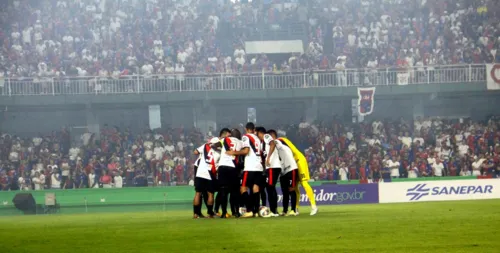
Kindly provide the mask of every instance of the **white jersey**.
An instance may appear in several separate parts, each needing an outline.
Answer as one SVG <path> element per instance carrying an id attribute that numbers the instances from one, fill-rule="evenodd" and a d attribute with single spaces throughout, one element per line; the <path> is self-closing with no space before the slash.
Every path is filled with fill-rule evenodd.
<path id="1" fill-rule="evenodd" d="M 226 151 L 232 150 L 233 151 L 240 151 L 242 146 L 242 145 L 241 141 L 234 137 L 227 137 L 222 140 L 221 141 L 222 145 L 218 166 L 223 166 L 235 168 L 236 156 L 231 156 L 226 154 Z"/>
<path id="2" fill-rule="evenodd" d="M 262 172 L 263 170 L 262 162 L 261 157 L 261 142 L 259 138 L 254 134 L 245 134 L 242 138 L 242 148 L 249 148 L 249 153 L 245 156 L 244 163 L 244 171 L 249 171 Z"/>
<path id="3" fill-rule="evenodd" d="M 215 170 L 215 163 L 214 161 L 212 147 L 211 149 L 210 144 L 207 143 L 197 148 L 197 150 L 200 154 L 199 162 L 197 171 L 196 172 L 196 177 L 211 180 L 211 177 L 210 172 Z"/>
<path id="4" fill-rule="evenodd" d="M 270 159 L 269 157 L 270 165 L 266 164 L 266 169 L 275 168 L 282 168 L 281 163 L 279 155 L 277 150 L 276 147 L 273 153 L 272 153 Z M 271 135 L 267 134 L 265 134 L 263 139 L 264 141 L 263 145 L 263 149 L 262 151 L 264 156 L 264 160 L 267 160 L 269 151 L 270 151 L 270 143 L 274 141 Z"/>
<path id="5" fill-rule="evenodd" d="M 201 159 L 202 157 L 202 155 L 200 151 L 199 151 L 201 147 L 202 150 L 204 145 L 201 146 L 196 149 L 197 150 L 199 154 L 198 157 L 194 163 L 194 166 L 198 167 Z"/>
<path id="6" fill-rule="evenodd" d="M 218 170 L 220 158 L 221 157 L 221 153 L 217 150 L 212 149 L 212 152 L 215 165 L 216 170 Z"/>
<path id="7" fill-rule="evenodd" d="M 298 168 L 297 164 L 293 156 L 293 154 L 290 148 L 279 140 L 274 140 L 276 145 L 276 148 L 278 152 L 281 159 L 282 172 L 281 174 L 283 175 L 293 170 Z"/>

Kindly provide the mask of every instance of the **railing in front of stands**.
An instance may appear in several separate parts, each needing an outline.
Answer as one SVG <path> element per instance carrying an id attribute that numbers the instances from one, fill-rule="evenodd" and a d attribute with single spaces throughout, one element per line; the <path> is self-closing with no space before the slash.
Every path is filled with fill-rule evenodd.
<path id="1" fill-rule="evenodd" d="M 196 91 L 249 90 L 324 87 L 380 86 L 389 85 L 406 85 L 452 83 L 469 83 L 486 81 L 486 70 L 485 65 L 451 65 L 449 66 L 436 66 L 416 67 L 408 69 L 396 69 L 392 68 L 378 69 L 353 69 L 324 71 L 314 70 L 299 72 L 285 72 L 233 73 L 211 74 L 136 75 L 122 76 L 118 78 L 104 77 L 69 77 L 23 78 L 8 78 L 0 79 L 0 96 L 52 95 L 115 94 L 146 93 Z"/>

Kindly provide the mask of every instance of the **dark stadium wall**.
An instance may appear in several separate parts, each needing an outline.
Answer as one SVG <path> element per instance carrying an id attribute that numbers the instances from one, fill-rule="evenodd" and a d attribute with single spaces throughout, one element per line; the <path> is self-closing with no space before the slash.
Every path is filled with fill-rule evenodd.
<path id="1" fill-rule="evenodd" d="M 86 126 L 86 117 L 83 109 L 68 110 L 68 109 L 63 110 L 51 108 L 47 110 L 31 109 L 15 110 L 13 109 L 6 112 L 4 117 L 0 126 L 0 131 L 12 134 L 17 134 L 25 136 L 35 136 L 41 133 L 47 134 L 55 130 L 59 130 L 65 126 Z"/>
<path id="2" fill-rule="evenodd" d="M 200 115 L 207 116 L 201 119 L 206 122 L 213 118 L 218 127 L 233 126 L 247 122 L 247 108 L 255 108 L 256 112 L 257 123 L 270 127 L 288 124 L 296 124 L 305 120 L 312 121 L 318 120 L 327 122 L 335 116 L 340 119 L 348 120 L 352 113 L 351 100 L 357 98 L 333 98 L 319 98 L 315 101 L 304 99 L 288 99 L 268 101 L 234 101 L 230 102 L 210 101 L 206 103 L 196 102 L 173 104 L 161 104 L 161 121 L 163 126 L 179 126 L 190 127 L 195 125 L 195 120 L 200 120 Z M 149 120 L 148 105 L 144 104 L 120 103 L 122 104 L 92 105 L 86 105 L 33 106 L 7 107 L 0 122 L 0 131 L 25 136 L 34 136 L 40 133 L 48 133 L 65 126 L 72 127 L 84 127 L 91 124 L 126 127 L 135 132 L 143 131 L 149 127 Z M 500 107 L 500 95 L 495 93 L 455 94 L 448 93 L 442 94 L 416 96 L 397 96 L 393 98 L 386 96 L 375 97 L 373 113 L 364 118 L 368 121 L 374 119 L 397 119 L 401 117 L 411 120 L 414 116 L 447 117 L 470 117 L 476 120 L 481 120 L 491 115 L 497 115 Z M 202 127 L 202 123 L 197 126 Z"/>
<path id="3" fill-rule="evenodd" d="M 0 131 L 27 136 L 35 136 L 41 133 L 45 134 L 55 130 L 59 130 L 63 127 L 85 127 L 89 122 L 86 108 L 73 108 L 57 107 L 45 108 L 41 108 L 14 108 L 6 113 L 0 125 Z M 134 132 L 140 132 L 149 127 L 149 121 L 148 106 L 140 105 L 142 106 L 124 106 L 112 108 L 104 108 L 96 106 L 90 109 L 95 119 L 101 128 L 105 125 L 112 126 L 119 126 L 123 128 L 129 128 Z M 162 125 L 177 126 L 193 126 L 192 108 L 184 107 L 175 107 L 163 105 L 161 108 Z"/>
<path id="4" fill-rule="evenodd" d="M 402 117 L 408 119 L 413 117 L 413 101 L 406 99 L 376 99 L 374 102 L 374 108 L 373 113 L 364 118 L 369 121 L 375 119 L 398 119 Z"/>
<path id="5" fill-rule="evenodd" d="M 432 99 L 428 99 L 425 104 L 425 112 L 426 116 L 434 117 L 439 116 L 455 117 L 458 116 L 467 116 L 475 120 L 482 120 L 492 115 L 499 115 L 498 108 L 500 108 L 500 94 L 494 93 L 489 93 L 488 95 L 480 94 L 471 94 L 467 96 L 459 97 L 454 97 L 439 95 Z"/>
<path id="6" fill-rule="evenodd" d="M 216 104 L 216 108 L 217 122 L 220 127 L 228 126 L 232 127 L 236 124 L 245 124 L 248 120 L 248 108 L 255 108 L 256 112 L 256 121 L 258 125 L 273 127 L 285 124 L 296 124 L 305 119 L 307 103 L 301 100 L 287 100 L 285 101 L 275 101 L 271 102 L 267 101 L 263 101 L 255 103 L 222 103 Z"/>

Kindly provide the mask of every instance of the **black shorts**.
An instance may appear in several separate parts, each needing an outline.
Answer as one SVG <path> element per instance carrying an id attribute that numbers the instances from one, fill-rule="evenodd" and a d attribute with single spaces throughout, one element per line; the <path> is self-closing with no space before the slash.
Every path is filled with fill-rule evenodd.
<path id="1" fill-rule="evenodd" d="M 218 171 L 218 177 L 217 179 L 219 188 L 220 187 L 227 187 L 238 186 L 239 180 L 239 171 L 235 168 L 227 166 L 219 166 Z"/>
<path id="2" fill-rule="evenodd" d="M 266 171 L 263 171 L 261 174 L 261 176 L 259 180 L 259 183 L 258 184 L 260 188 L 265 188 L 267 183 L 267 176 Z"/>
<path id="3" fill-rule="evenodd" d="M 218 191 L 219 187 L 219 183 L 217 178 L 216 177 L 212 177 L 212 181 L 213 191 L 216 192 Z"/>
<path id="4" fill-rule="evenodd" d="M 281 168 L 270 168 L 266 170 L 266 179 L 265 177 L 266 183 L 266 187 L 267 185 L 271 186 L 275 186 L 277 183 L 279 176 L 281 172 Z"/>
<path id="5" fill-rule="evenodd" d="M 243 173 L 240 181 L 240 185 L 242 186 L 249 187 L 249 188 L 254 186 L 252 185 L 260 185 L 263 180 L 263 172 L 259 171 L 243 171 Z"/>
<path id="6" fill-rule="evenodd" d="M 291 187 L 294 188 L 296 187 L 298 182 L 299 182 L 299 174 L 297 169 L 296 169 L 289 172 L 282 176 L 280 182 L 282 190 L 283 189 L 287 189 Z"/>
<path id="7" fill-rule="evenodd" d="M 195 191 L 198 192 L 208 192 L 213 193 L 214 191 L 214 186 L 212 180 L 196 177 L 195 180 L 194 185 L 195 183 Z"/>

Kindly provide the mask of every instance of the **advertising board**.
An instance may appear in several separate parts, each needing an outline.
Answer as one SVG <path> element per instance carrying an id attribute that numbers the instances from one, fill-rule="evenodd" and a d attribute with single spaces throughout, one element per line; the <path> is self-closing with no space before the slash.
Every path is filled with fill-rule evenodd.
<path id="1" fill-rule="evenodd" d="M 312 186 L 313 189 L 317 205 L 329 205 L 350 204 L 373 203 L 378 203 L 379 194 L 378 192 L 378 184 L 367 184 L 345 185 L 331 185 Z M 300 205 L 309 205 L 309 199 L 301 187 Z M 278 195 L 278 205 L 282 206 L 283 196 L 280 187 L 277 187 Z"/>
<path id="2" fill-rule="evenodd" d="M 491 199 L 500 198 L 500 180 L 496 179 L 487 179 L 483 180 L 464 180 L 442 181 L 430 181 L 408 182 L 396 182 L 381 184 L 379 186 L 379 199 L 380 203 L 417 202 L 426 201 L 468 200 L 485 199 Z"/>

